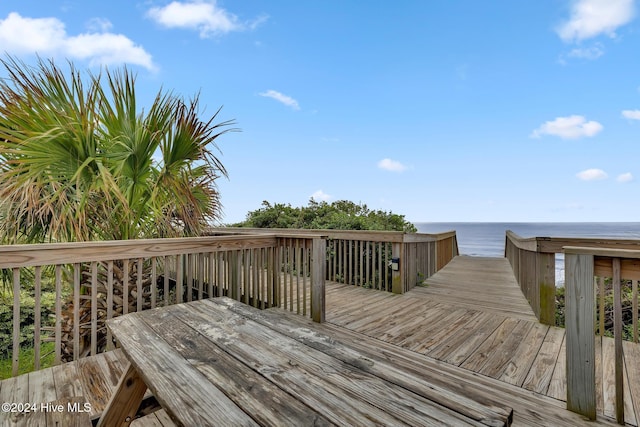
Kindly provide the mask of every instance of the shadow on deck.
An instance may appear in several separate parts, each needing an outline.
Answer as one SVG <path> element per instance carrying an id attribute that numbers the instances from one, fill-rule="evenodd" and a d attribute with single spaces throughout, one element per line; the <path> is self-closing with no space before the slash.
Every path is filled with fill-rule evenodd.
<path id="1" fill-rule="evenodd" d="M 333 283 L 327 285 L 327 322 L 373 337 L 393 345 L 407 348 L 435 359 L 520 388 L 556 399 L 563 405 L 566 400 L 566 375 L 565 330 L 539 323 L 517 284 L 507 260 L 503 258 L 491 258 L 459 256 L 420 286 L 401 296 Z M 615 419 L 615 398 L 614 367 L 610 364 L 602 366 L 601 360 L 611 360 L 614 343 L 613 338 L 596 339 L 597 406 L 599 414 Z M 640 413 L 640 345 L 625 342 L 625 422 L 637 426 Z"/>

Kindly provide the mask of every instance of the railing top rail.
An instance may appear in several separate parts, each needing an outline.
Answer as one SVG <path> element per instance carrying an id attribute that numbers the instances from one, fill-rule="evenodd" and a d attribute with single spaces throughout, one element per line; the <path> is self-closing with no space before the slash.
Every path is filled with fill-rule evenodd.
<path id="1" fill-rule="evenodd" d="M 399 231 L 352 230 L 316 229 L 298 229 L 276 228 L 255 228 L 233 227 L 222 227 L 220 228 L 211 228 L 208 233 L 215 234 L 231 235 L 252 234 L 275 234 L 281 237 L 289 237 L 296 234 L 311 234 L 315 236 L 319 235 L 328 238 L 350 240 L 363 240 L 398 243 L 408 243 L 438 241 L 447 239 L 457 235 L 455 230 L 438 233 L 406 233 Z"/>
<path id="2" fill-rule="evenodd" d="M 634 259 L 640 259 L 640 249 L 636 250 L 627 249 L 607 248 L 584 247 L 574 246 L 564 246 L 563 250 L 565 254 L 574 254 L 593 255 L 597 257 L 617 258 Z"/>
<path id="3" fill-rule="evenodd" d="M 456 236 L 456 231 L 454 230 L 449 230 L 451 231 L 447 231 L 438 233 L 423 233 L 407 234 L 406 233 L 405 238 L 413 236 L 422 237 L 420 236 L 429 237 L 436 240 L 436 241 L 445 240 L 450 238 Z"/>
<path id="4" fill-rule="evenodd" d="M 506 230 L 506 236 L 517 248 L 530 251 L 537 251 L 538 249 L 537 241 L 537 237 L 524 238 L 518 235 L 510 230 Z"/>
<path id="5" fill-rule="evenodd" d="M 558 253 L 563 252 L 563 247 L 578 247 L 601 248 L 632 250 L 640 250 L 640 240 L 607 238 L 598 237 L 594 238 L 570 237 L 537 237 L 523 238 L 508 229 L 506 232 L 507 237 L 517 248 L 534 252 L 553 253 Z"/>
<path id="6" fill-rule="evenodd" d="M 265 234 L 193 237 L 106 241 L 8 245 L 0 246 L 0 268 L 10 268 L 75 263 L 95 261 L 106 261 L 131 258 L 160 256 L 199 252 L 232 250 L 274 246 L 276 242 L 277 234 Z M 299 238 L 311 238 L 316 237 L 309 235 L 295 235 Z"/>

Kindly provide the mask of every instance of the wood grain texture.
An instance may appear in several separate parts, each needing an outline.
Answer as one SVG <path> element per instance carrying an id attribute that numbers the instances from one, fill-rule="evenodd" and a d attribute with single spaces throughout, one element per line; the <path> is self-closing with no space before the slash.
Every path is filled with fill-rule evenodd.
<path id="1" fill-rule="evenodd" d="M 567 253 L 565 260 L 566 281 L 565 306 L 567 374 L 567 408 L 592 419 L 596 419 L 595 366 L 594 320 L 593 261 L 593 255 Z"/>
<path id="2" fill-rule="evenodd" d="M 108 322 L 113 334 L 120 343 L 127 357 L 161 404 L 172 415 L 186 425 L 208 425 L 213 422 L 223 425 L 256 425 L 256 423 L 221 392 L 210 384 L 192 365 L 162 340 L 158 339 L 152 328 L 138 320 L 144 312 L 116 318 Z M 207 396 L 207 401 L 194 400 L 192 396 Z M 188 383 L 188 388 L 183 386 Z"/>
<path id="3" fill-rule="evenodd" d="M 130 425 L 136 414 L 145 393 L 147 389 L 146 385 L 135 368 L 129 364 L 114 391 L 103 413 L 98 422 L 97 427 L 124 427 Z"/>

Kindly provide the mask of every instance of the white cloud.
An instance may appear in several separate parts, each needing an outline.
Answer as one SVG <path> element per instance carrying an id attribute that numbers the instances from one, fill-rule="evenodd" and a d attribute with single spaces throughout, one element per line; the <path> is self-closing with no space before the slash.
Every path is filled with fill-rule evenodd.
<path id="1" fill-rule="evenodd" d="M 299 105 L 297 101 L 291 97 L 274 90 L 269 90 L 259 94 L 261 96 L 271 98 L 276 100 L 287 106 L 288 106 L 295 110 L 299 110 L 300 109 Z"/>
<path id="2" fill-rule="evenodd" d="M 197 30 L 201 38 L 206 38 L 235 31 L 241 31 L 247 29 L 252 30 L 256 28 L 268 19 L 266 16 L 261 16 L 252 21 L 244 23 L 239 21 L 237 16 L 218 6 L 214 0 L 210 1 L 197 0 L 184 2 L 174 1 L 163 7 L 155 7 L 150 9 L 146 14 L 152 19 L 161 25 L 168 28 L 183 28 Z"/>
<path id="3" fill-rule="evenodd" d="M 5 52 L 12 54 L 33 54 L 59 56 L 71 59 L 77 59 L 88 60 L 91 65 L 108 65 L 124 63 L 139 65 L 151 70 L 155 69 L 151 55 L 124 35 L 107 32 L 93 32 L 70 36 L 66 32 L 64 23 L 56 18 L 32 18 L 24 17 L 12 11 L 4 20 L 0 19 L 0 45 Z M 110 22 L 102 20 L 95 20 L 89 23 L 94 28 L 110 28 Z"/>
<path id="4" fill-rule="evenodd" d="M 604 170 L 598 169 L 592 168 L 594 169 L 588 169 L 580 172 L 575 175 L 581 180 L 588 181 L 601 180 L 605 179 L 609 176 Z"/>
<path id="5" fill-rule="evenodd" d="M 378 167 L 381 169 L 394 172 L 402 172 L 406 170 L 407 166 L 404 165 L 400 162 L 387 158 L 385 158 L 378 162 Z"/>
<path id="6" fill-rule="evenodd" d="M 622 112 L 622 116 L 625 118 L 632 120 L 640 120 L 640 110 L 625 110 L 623 111 Z"/>
<path id="7" fill-rule="evenodd" d="M 87 23 L 87 27 L 90 31 L 99 32 L 106 32 L 111 30 L 113 26 L 109 20 L 100 18 L 93 18 Z"/>
<path id="8" fill-rule="evenodd" d="M 634 5 L 634 0 L 573 0 L 572 5 L 571 16 L 569 20 L 561 25 L 557 30 L 558 34 L 563 41 L 570 42 L 579 41 L 597 36 L 601 34 L 605 34 L 611 37 L 615 37 L 615 32 L 617 28 L 630 22 L 633 18 L 635 14 Z"/>
<path id="9" fill-rule="evenodd" d="M 617 177 L 617 181 L 621 183 L 626 183 L 632 181 L 634 178 L 632 174 L 628 172 L 629 173 L 625 173 L 621 174 Z"/>
<path id="10" fill-rule="evenodd" d="M 587 121 L 583 116 L 575 115 L 565 117 L 559 117 L 554 120 L 545 122 L 530 135 L 533 138 L 538 138 L 544 135 L 552 135 L 557 136 L 563 139 L 575 139 L 583 137 L 591 137 L 602 131 L 603 127 L 599 122 L 593 121 Z"/>
<path id="11" fill-rule="evenodd" d="M 332 196 L 329 195 L 324 192 L 320 189 L 321 190 L 318 190 L 311 195 L 311 198 L 317 201 L 325 201 L 325 202 L 331 199 Z"/>
<path id="12" fill-rule="evenodd" d="M 581 59 L 594 60 L 598 58 L 604 54 L 604 50 L 602 44 L 598 43 L 590 47 L 580 48 L 575 48 L 570 51 L 567 55 L 568 57 L 577 58 Z"/>

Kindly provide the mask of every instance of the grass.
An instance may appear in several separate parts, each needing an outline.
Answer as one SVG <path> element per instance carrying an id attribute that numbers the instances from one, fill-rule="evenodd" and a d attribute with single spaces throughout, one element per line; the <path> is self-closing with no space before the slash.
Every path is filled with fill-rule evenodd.
<path id="1" fill-rule="evenodd" d="M 20 349 L 20 354 L 19 375 L 35 371 L 35 356 L 34 347 Z M 41 349 L 40 370 L 54 365 L 54 349 L 55 344 L 51 342 L 46 342 L 41 345 Z M 0 379 L 4 379 L 12 377 L 12 358 L 8 358 L 4 359 L 0 359 Z"/>

